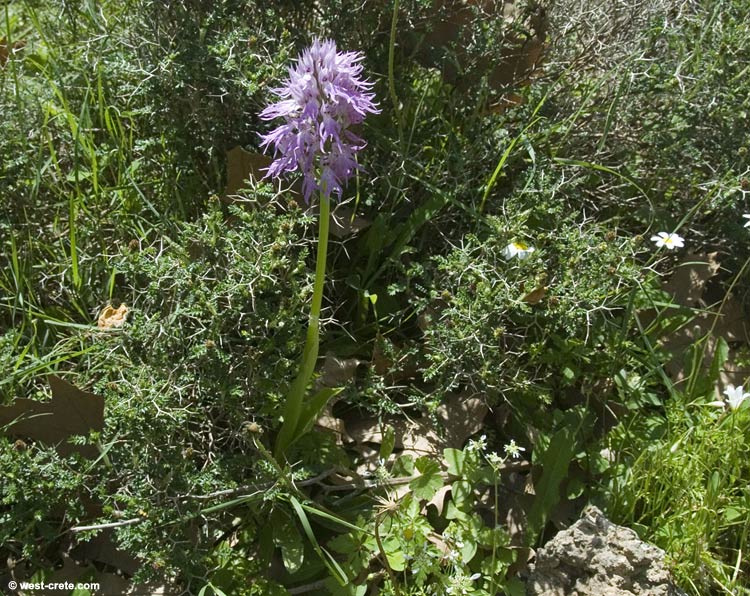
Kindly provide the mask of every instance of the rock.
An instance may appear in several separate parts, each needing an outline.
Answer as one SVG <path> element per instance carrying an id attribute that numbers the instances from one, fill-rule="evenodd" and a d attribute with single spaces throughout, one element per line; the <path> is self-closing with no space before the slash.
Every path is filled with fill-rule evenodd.
<path id="1" fill-rule="evenodd" d="M 536 562 L 532 567 L 527 585 L 527 596 L 685 596 L 674 585 L 664 563 L 664 551 L 640 540 L 633 530 L 611 523 L 596 507 L 590 506 L 584 510 L 580 519 L 568 529 L 560 532 L 542 548 L 537 551 Z"/>

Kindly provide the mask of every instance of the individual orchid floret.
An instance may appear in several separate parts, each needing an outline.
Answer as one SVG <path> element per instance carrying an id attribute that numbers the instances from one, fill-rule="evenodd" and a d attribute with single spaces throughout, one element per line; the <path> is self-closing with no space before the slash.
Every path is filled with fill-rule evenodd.
<path id="1" fill-rule="evenodd" d="M 334 194 L 341 196 L 343 187 L 356 170 L 361 169 L 356 160 L 356 153 L 367 144 L 349 128 L 362 122 L 368 113 L 376 113 L 380 111 L 373 102 L 374 94 L 368 92 L 373 84 L 361 78 L 363 54 L 356 52 L 338 52 L 334 41 L 316 39 L 299 57 L 295 65 L 289 69 L 289 76 L 282 86 L 272 91 L 280 100 L 266 108 L 259 114 L 262 120 L 284 119 L 284 123 L 266 135 L 262 135 L 262 149 L 274 144 L 275 159 L 268 169 L 266 177 L 277 177 L 284 173 L 299 170 L 303 175 L 303 196 L 308 203 L 314 191 L 321 191 L 327 198 Z"/>
<path id="2" fill-rule="evenodd" d="M 657 248 L 665 247 L 670 250 L 684 247 L 684 238 L 675 233 L 658 232 L 658 235 L 651 236 L 651 241 L 655 242 Z"/>

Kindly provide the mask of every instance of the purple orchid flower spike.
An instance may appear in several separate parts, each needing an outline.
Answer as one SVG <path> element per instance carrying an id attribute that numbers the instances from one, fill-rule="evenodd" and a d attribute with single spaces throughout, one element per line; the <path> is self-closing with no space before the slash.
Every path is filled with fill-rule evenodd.
<path id="1" fill-rule="evenodd" d="M 275 150 L 275 158 L 264 177 L 277 177 L 285 172 L 299 170 L 303 173 L 303 196 L 308 203 L 314 191 L 322 191 L 326 197 L 336 194 L 340 199 L 343 187 L 356 170 L 362 169 L 356 161 L 356 153 L 367 144 L 350 130 L 351 126 L 360 124 L 368 113 L 380 113 L 373 101 L 375 95 L 368 92 L 373 84 L 361 78 L 363 54 L 356 52 L 338 52 L 334 41 L 317 39 L 301 54 L 283 86 L 272 90 L 280 100 L 260 112 L 260 119 L 271 120 L 281 117 L 286 121 L 269 133 L 261 136 L 263 150 L 273 143 Z"/>

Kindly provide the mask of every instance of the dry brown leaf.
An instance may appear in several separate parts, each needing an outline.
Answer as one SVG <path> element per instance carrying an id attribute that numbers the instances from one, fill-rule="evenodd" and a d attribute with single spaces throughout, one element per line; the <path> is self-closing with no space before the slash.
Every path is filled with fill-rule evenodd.
<path id="1" fill-rule="evenodd" d="M 517 93 L 508 93 L 503 95 L 497 100 L 489 106 L 489 112 L 495 114 L 501 114 L 512 107 L 525 104 L 525 97 Z"/>
<path id="2" fill-rule="evenodd" d="M 357 444 L 372 443 L 378 445 L 382 444 L 386 424 L 393 425 L 395 432 L 395 447 L 403 453 L 418 457 L 426 455 L 433 456 L 438 456 L 442 454 L 442 439 L 425 423 L 421 421 L 413 421 L 391 418 L 381 421 L 376 418 L 370 418 L 346 422 L 347 435 Z"/>
<path id="3" fill-rule="evenodd" d="M 706 337 L 703 364 L 704 369 L 708 369 L 714 356 L 718 338 L 723 338 L 730 346 L 728 360 L 720 374 L 717 390 L 719 396 L 728 385 L 741 385 L 750 372 L 736 365 L 737 344 L 747 343 L 748 337 L 745 314 L 741 304 L 732 296 L 726 296 L 722 302 L 706 311 L 707 307 L 705 293 L 707 282 L 719 273 L 720 264 L 716 259 L 718 252 L 689 254 L 676 266 L 673 276 L 663 285 L 664 289 L 672 295 L 675 303 L 686 307 L 702 309 L 688 325 L 664 338 L 661 343 L 662 347 L 674 356 L 664 367 L 676 385 L 685 380 L 684 355 L 688 348 L 702 338 Z"/>
<path id="4" fill-rule="evenodd" d="M 443 555 L 447 555 L 451 550 L 451 548 L 446 542 L 441 535 L 435 532 L 430 532 L 426 537 L 428 541 L 435 545 L 443 554 Z"/>
<path id="5" fill-rule="evenodd" d="M 364 361 L 354 358 L 342 359 L 330 354 L 326 354 L 321 376 L 318 382 L 319 386 L 332 388 L 345 386 L 354 379 L 358 366 Z"/>
<path id="6" fill-rule="evenodd" d="M 258 182 L 265 176 L 266 170 L 273 161 L 271 157 L 260 153 L 248 152 L 240 146 L 237 146 L 227 152 L 227 180 L 225 192 L 226 198 L 236 195 L 240 189 L 248 187 L 247 181 Z M 294 183 L 289 191 L 294 195 L 301 195 L 301 187 L 300 183 Z M 282 183 L 278 182 L 278 188 L 281 188 Z"/>
<path id="7" fill-rule="evenodd" d="M 327 353 L 324 363 L 321 376 L 316 383 L 318 389 L 325 387 L 331 388 L 342 387 L 346 385 L 355 378 L 357 367 L 363 362 L 354 358 L 342 359 Z M 344 421 L 334 416 L 332 409 L 333 402 L 329 402 L 325 407 L 315 423 L 318 427 L 333 431 L 337 445 L 341 445 L 345 441 L 351 443 L 351 438 L 347 435 Z"/>
<path id="8" fill-rule="evenodd" d="M 412 360 L 408 359 L 404 362 L 394 362 L 387 353 L 386 349 L 386 345 L 393 346 L 393 352 L 399 353 L 400 346 L 381 336 L 377 338 L 373 350 L 371 364 L 374 370 L 377 375 L 386 377 L 388 382 L 394 384 L 399 384 L 417 377 L 419 373 L 416 363 Z"/>
<path id="9" fill-rule="evenodd" d="M 525 531 L 528 525 L 527 518 L 528 512 L 532 508 L 533 499 L 525 495 L 514 495 L 512 499 L 514 504 L 507 507 L 505 518 L 505 525 L 511 540 L 511 544 L 515 544 L 519 545 L 524 543 Z"/>
<path id="10" fill-rule="evenodd" d="M 97 324 L 100 329 L 111 329 L 121 327 L 125 322 L 129 308 L 124 304 L 122 304 L 116 309 L 111 305 L 106 305 L 99 315 Z"/>
<path id="11" fill-rule="evenodd" d="M 540 285 L 530 292 L 524 295 L 522 299 L 525 302 L 531 305 L 537 304 L 544 299 L 550 286 Z"/>
<path id="12" fill-rule="evenodd" d="M 357 464 L 353 469 L 354 475 L 359 478 L 372 476 L 376 472 L 380 465 L 379 458 L 379 449 L 372 445 L 367 443 L 357 443 L 351 448 L 358 453 Z"/>
<path id="13" fill-rule="evenodd" d="M 422 510 L 423 514 L 426 514 L 427 510 L 427 507 L 431 505 L 435 507 L 437 512 L 438 516 L 442 515 L 443 510 L 445 505 L 445 501 L 448 494 L 452 489 L 451 485 L 445 485 L 438 490 L 430 501 L 426 503 Z"/>
<path id="14" fill-rule="evenodd" d="M 333 417 L 331 405 L 329 403 L 324 409 L 320 417 L 316 420 L 315 424 L 319 427 L 329 430 L 334 434 L 336 444 L 341 445 L 345 442 L 350 443 L 354 441 L 347 434 L 345 424 L 343 420 L 334 416 Z"/>
<path id="15" fill-rule="evenodd" d="M 56 376 L 52 375 L 48 377 L 52 393 L 52 400 L 48 402 L 19 398 L 9 405 L 0 407 L 0 433 L 9 436 L 30 438 L 55 447 L 62 457 L 76 451 L 89 458 L 97 457 L 99 453 L 93 445 L 72 445 L 66 441 L 70 436 L 87 435 L 92 431 L 102 431 L 104 426 L 104 399 L 97 395 L 79 389 Z"/>
<path id="16" fill-rule="evenodd" d="M 484 420 L 488 412 L 488 408 L 483 399 L 475 397 L 467 397 L 463 394 L 452 394 L 446 398 L 437 410 L 437 414 L 442 420 L 446 430 L 446 443 L 445 447 L 462 448 L 468 438 L 482 429 Z"/>
<path id="17" fill-rule="evenodd" d="M 238 190 L 247 186 L 246 181 L 251 180 L 258 181 L 262 179 L 265 174 L 265 171 L 270 165 L 273 159 L 268 156 L 261 154 L 248 152 L 238 145 L 227 152 L 227 180 L 225 194 L 227 196 L 236 195 Z"/>
<path id="18" fill-rule="evenodd" d="M 10 56 L 20 51 L 26 45 L 25 41 L 21 40 L 14 42 L 9 49 L 7 38 L 3 37 L 4 38 L 0 38 L 0 67 L 4 67 L 7 63 Z"/>
<path id="19" fill-rule="evenodd" d="M 67 554 L 63 553 L 61 557 L 63 563 L 62 567 L 53 571 L 46 580 L 49 583 L 99 583 L 99 589 L 91 591 L 93 596 L 105 596 L 115 594 L 129 595 L 174 596 L 182 592 L 177 587 L 169 586 L 165 583 L 158 583 L 154 582 L 136 585 L 122 576 L 102 571 L 92 566 L 81 566 Z"/>
<path id="20" fill-rule="evenodd" d="M 78 544 L 70 551 L 71 556 L 77 561 L 82 562 L 94 562 L 98 564 L 105 564 L 111 568 L 119 570 L 128 575 L 132 575 L 137 571 L 140 566 L 139 561 L 134 557 L 128 553 L 117 548 L 112 539 L 113 533 L 113 529 L 105 529 L 89 540 Z"/>
<path id="21" fill-rule="evenodd" d="M 369 220 L 354 213 L 353 209 L 347 205 L 340 205 L 333 212 L 330 224 L 330 233 L 335 237 L 340 239 L 357 234 L 371 225 Z"/>
<path id="22" fill-rule="evenodd" d="M 697 307 L 701 306 L 701 302 L 707 281 L 718 274 L 721 265 L 716 261 L 717 252 L 710 253 L 688 253 L 676 267 L 671 277 L 663 286 L 664 290 L 673 295 L 676 302 L 684 306 Z"/>
<path id="23" fill-rule="evenodd" d="M 413 420 L 390 418 L 381 421 L 376 418 L 349 420 L 345 421 L 348 435 L 357 444 L 368 443 L 381 444 L 388 424 L 393 425 L 395 432 L 395 447 L 403 453 L 416 457 L 427 456 L 438 458 L 442 461 L 443 449 L 450 447 L 460 449 L 468 438 L 480 430 L 488 409 L 481 399 L 455 394 L 447 398 L 437 409 L 437 414 L 445 427 L 445 436 L 441 437 L 431 423 L 423 419 Z"/>
<path id="24" fill-rule="evenodd" d="M 419 24 L 402 42 L 408 53 L 413 53 L 423 66 L 439 68 L 444 79 L 461 90 L 471 88 L 483 74 L 487 74 L 487 81 L 492 91 L 490 112 L 500 113 L 511 106 L 523 103 L 523 97 L 515 92 L 518 88 L 528 86 L 532 80 L 541 74 L 548 27 L 548 20 L 544 11 L 538 4 L 529 6 L 512 0 L 434 0 L 432 13 L 437 17 Z M 476 60 L 465 48 L 465 43 L 472 34 L 474 25 L 474 12 L 470 6 L 480 7 L 485 13 L 500 11 L 507 27 L 498 43 L 502 47 L 500 60 L 494 64 L 487 59 Z M 446 61 L 446 47 L 449 51 L 452 59 Z M 527 12 L 526 7 L 534 8 Z"/>

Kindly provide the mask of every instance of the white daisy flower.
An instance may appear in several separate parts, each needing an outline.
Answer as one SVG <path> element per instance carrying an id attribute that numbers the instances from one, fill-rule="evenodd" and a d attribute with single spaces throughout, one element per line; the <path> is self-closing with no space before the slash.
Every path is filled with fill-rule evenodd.
<path id="1" fill-rule="evenodd" d="M 515 257 L 521 260 L 528 258 L 535 250 L 534 246 L 530 246 L 523 242 L 517 241 L 519 242 L 513 242 L 507 245 L 502 254 L 505 259 L 509 260 Z"/>
<path id="2" fill-rule="evenodd" d="M 664 247 L 670 250 L 684 247 L 684 238 L 675 233 L 660 232 L 656 235 L 651 237 L 651 241 L 656 243 L 657 248 Z"/>

